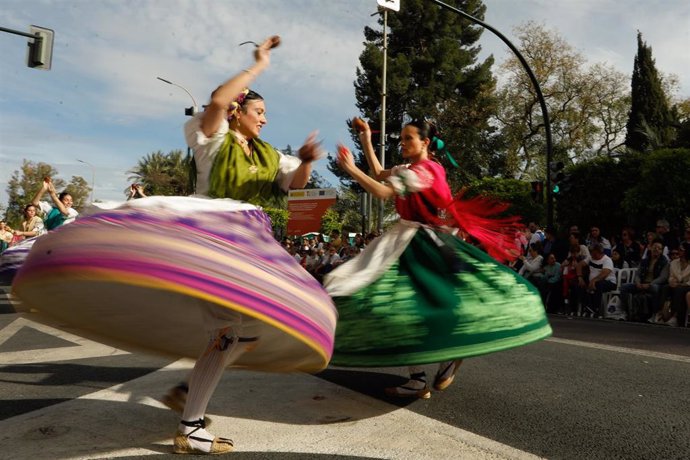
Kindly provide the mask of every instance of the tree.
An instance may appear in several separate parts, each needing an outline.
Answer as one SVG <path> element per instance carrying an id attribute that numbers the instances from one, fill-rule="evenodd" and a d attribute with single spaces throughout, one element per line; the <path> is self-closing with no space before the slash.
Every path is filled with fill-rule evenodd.
<path id="1" fill-rule="evenodd" d="M 73 176 L 69 184 L 65 185 L 65 181 L 58 177 L 58 171 L 51 165 L 41 162 L 37 163 L 24 159 L 20 169 L 13 172 L 6 189 L 8 196 L 8 203 L 6 213 L 7 223 L 14 227 L 18 225 L 23 218 L 23 208 L 29 204 L 39 189 L 45 177 L 50 177 L 58 193 L 64 190 L 71 194 L 74 202 L 73 207 L 80 212 L 91 190 L 84 178 L 77 176 Z"/>
<path id="2" fill-rule="evenodd" d="M 453 13 L 436 7 L 423 0 L 407 0 L 399 12 L 388 14 L 388 39 L 386 132 L 394 135 L 400 131 L 403 124 L 415 118 L 432 118 L 440 129 L 444 140 L 455 160 L 463 164 L 461 170 L 449 170 L 449 180 L 453 183 L 480 175 L 488 168 L 486 150 L 494 82 L 490 69 L 493 62 L 492 56 L 477 64 L 480 47 L 476 44 L 484 29 Z M 365 27 L 365 48 L 360 56 L 360 67 L 356 70 L 355 93 L 360 114 L 368 120 L 375 131 L 381 123 L 381 80 L 383 31 Z M 480 0 L 463 0 L 456 2 L 457 7 L 480 19 L 484 17 L 485 7 Z M 401 162 L 397 146 L 397 139 L 390 137 L 386 139 L 385 168 Z M 335 159 L 331 159 L 330 170 L 339 177 L 344 185 L 351 186 L 351 181 L 335 166 Z M 367 169 L 360 153 L 355 159 L 358 166 Z M 439 160 L 446 166 L 450 166 L 450 160 L 442 155 Z M 381 140 L 373 138 L 375 144 Z"/>
<path id="3" fill-rule="evenodd" d="M 690 98 L 682 100 L 675 104 L 673 108 L 674 116 L 678 122 L 676 126 L 676 134 L 674 142 L 672 146 L 676 148 L 690 148 Z"/>
<path id="4" fill-rule="evenodd" d="M 189 165 L 181 150 L 174 150 L 166 154 L 160 151 L 147 154 L 144 158 L 140 159 L 136 166 L 128 171 L 130 180 L 134 180 L 144 186 L 147 195 L 187 196 L 193 193 L 189 179 Z M 128 196 L 129 188 L 124 192 Z"/>
<path id="5" fill-rule="evenodd" d="M 658 218 L 664 217 L 674 226 L 684 226 L 684 219 L 690 217 L 690 197 L 687 192 L 690 187 L 690 149 L 661 149 L 645 155 L 640 169 L 634 179 L 634 185 L 626 191 L 623 205 L 626 212 L 637 217 L 645 224 L 650 225 Z"/>
<path id="6" fill-rule="evenodd" d="M 622 204 L 627 190 L 634 186 L 639 179 L 642 158 L 636 154 L 628 154 L 618 158 L 600 157 L 574 165 L 566 169 L 566 173 L 571 176 L 571 187 L 568 192 L 559 196 L 556 203 L 556 220 L 561 228 L 567 228 L 571 225 L 576 224 L 582 228 L 599 227 L 603 234 L 609 235 L 617 233 L 625 225 L 637 226 L 637 215 L 626 211 Z"/>
<path id="7" fill-rule="evenodd" d="M 535 203 L 530 196 L 531 187 L 528 182 L 513 179 L 493 178 L 483 178 L 473 182 L 466 192 L 466 196 L 470 197 L 479 195 L 493 198 L 499 202 L 510 203 L 510 207 L 506 210 L 505 215 L 510 216 L 520 216 L 523 223 L 534 222 L 545 222 L 545 212 L 544 205 Z"/>
<path id="8" fill-rule="evenodd" d="M 330 188 L 332 187 L 329 181 L 327 180 L 316 171 L 312 170 L 310 178 L 304 189 L 317 189 Z"/>
<path id="9" fill-rule="evenodd" d="M 568 164 L 595 156 L 613 153 L 621 144 L 624 119 L 628 106 L 625 78 L 623 74 L 604 64 L 597 64 L 587 67 L 585 57 L 569 45 L 558 33 L 533 22 L 527 22 L 514 29 L 518 40 L 517 47 L 533 71 L 541 89 L 548 110 L 552 133 L 554 160 Z M 506 152 L 506 169 L 510 176 L 521 179 L 538 180 L 544 177 L 546 167 L 545 148 L 546 144 L 544 122 L 539 100 L 527 73 L 517 57 L 512 55 L 500 65 L 506 77 L 498 92 L 500 102 L 496 120 L 504 137 Z"/>
<path id="10" fill-rule="evenodd" d="M 673 117 L 669 107 L 668 98 L 664 91 L 662 80 L 655 66 L 655 62 L 652 56 L 652 49 L 642 39 L 642 34 L 638 31 L 637 39 L 638 43 L 638 49 L 635 57 L 631 85 L 631 107 L 626 127 L 627 131 L 625 145 L 630 149 L 643 152 L 670 145 L 674 138 Z"/>

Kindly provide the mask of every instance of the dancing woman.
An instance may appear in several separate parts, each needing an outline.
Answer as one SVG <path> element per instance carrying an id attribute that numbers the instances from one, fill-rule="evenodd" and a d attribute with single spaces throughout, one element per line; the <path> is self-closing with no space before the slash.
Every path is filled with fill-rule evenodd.
<path id="1" fill-rule="evenodd" d="M 431 157 L 439 143 L 434 126 L 424 121 L 414 121 L 404 126 L 400 136 L 401 155 L 409 163 L 385 170 L 375 157 L 369 126 L 360 122 L 360 139 L 373 179 L 355 165 L 352 155 L 346 147 L 339 146 L 338 163 L 344 171 L 377 198 L 394 199 L 401 221 L 368 246 L 359 256 L 335 269 L 325 278 L 324 287 L 333 297 L 339 312 L 336 342 L 332 364 L 344 366 L 365 367 L 410 365 L 410 380 L 402 386 L 386 389 L 393 396 L 428 398 L 431 393 L 421 364 L 440 363 L 434 382 L 435 389 L 444 389 L 451 383 L 461 359 L 519 346 L 549 336 L 551 332 L 538 291 L 533 286 L 497 260 L 507 260 L 511 255 L 502 249 L 512 247 L 512 233 L 499 231 L 510 227 L 515 220 L 491 218 L 505 208 L 483 199 L 468 200 L 454 199 L 446 180 L 445 169 Z M 458 235 L 459 230 L 479 241 L 489 254 L 463 241 Z"/>
<path id="2" fill-rule="evenodd" d="M 298 158 L 283 154 L 259 137 L 261 130 L 267 123 L 265 102 L 262 96 L 246 87 L 270 64 L 270 50 L 279 43 L 278 37 L 271 37 L 255 49 L 255 63 L 228 80 L 212 93 L 210 102 L 203 111 L 185 124 L 185 135 L 189 146 L 193 149 L 196 173 L 195 193 L 218 198 L 231 198 L 266 207 L 285 207 L 286 190 L 303 188 L 309 180 L 312 162 L 324 155 L 320 145 L 315 141 L 316 133 L 312 132 L 298 152 Z"/>
<path id="3" fill-rule="evenodd" d="M 317 282 L 274 239 L 269 218 L 259 206 L 278 206 L 289 188 L 305 186 L 311 171 L 311 163 L 322 151 L 313 133 L 299 152 L 299 158 L 284 156 L 257 136 L 266 122 L 264 99 L 245 88 L 269 65 L 271 49 L 277 45 L 279 37 L 270 37 L 254 50 L 254 64 L 229 79 L 212 93 L 210 104 L 184 127 L 187 139 L 194 152 L 197 197 L 144 197 L 83 218 L 39 242 L 40 250 L 32 252 L 13 285 L 24 305 L 107 342 L 115 341 L 122 347 L 141 348 L 198 359 L 185 385 L 177 393 L 182 416 L 172 445 L 176 454 L 219 454 L 233 450 L 232 440 L 215 436 L 206 430 L 205 416 L 207 405 L 226 367 L 282 372 L 293 371 L 317 372 L 327 366 L 332 352 L 336 313 L 332 300 Z"/>

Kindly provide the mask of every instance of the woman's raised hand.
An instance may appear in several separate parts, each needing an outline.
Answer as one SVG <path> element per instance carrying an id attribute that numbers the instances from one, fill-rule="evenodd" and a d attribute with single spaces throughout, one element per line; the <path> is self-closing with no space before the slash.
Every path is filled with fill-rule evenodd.
<path id="1" fill-rule="evenodd" d="M 324 156 L 324 152 L 321 146 L 321 142 L 316 141 L 317 131 L 313 131 L 309 135 L 305 141 L 304 145 L 299 149 L 298 154 L 301 161 L 305 163 L 309 163 L 318 160 Z"/>
<path id="2" fill-rule="evenodd" d="M 337 147 L 338 156 L 337 157 L 337 163 L 345 172 L 349 172 L 357 168 L 354 162 L 354 159 L 349 149 L 342 144 L 338 144 Z"/>
<path id="3" fill-rule="evenodd" d="M 351 124 L 352 128 L 356 130 L 358 134 L 362 135 L 363 134 L 370 135 L 370 128 L 367 122 L 361 118 L 357 117 L 355 117 L 354 119 L 353 117 Z"/>
<path id="4" fill-rule="evenodd" d="M 268 38 L 255 49 L 254 53 L 255 61 L 260 64 L 267 66 L 270 64 L 270 50 L 280 45 L 281 40 L 279 36 L 275 35 Z"/>

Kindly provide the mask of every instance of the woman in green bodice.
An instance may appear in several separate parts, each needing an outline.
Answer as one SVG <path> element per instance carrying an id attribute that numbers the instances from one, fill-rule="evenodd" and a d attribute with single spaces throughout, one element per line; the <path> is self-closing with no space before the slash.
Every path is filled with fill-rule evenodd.
<path id="1" fill-rule="evenodd" d="M 253 65 L 243 70 L 220 86 L 212 93 L 210 101 L 203 112 L 195 116 L 185 124 L 185 135 L 189 146 L 193 149 L 196 168 L 195 194 L 219 198 L 230 198 L 249 202 L 256 205 L 279 208 L 284 207 L 288 189 L 304 188 L 311 174 L 311 163 L 322 155 L 321 145 L 315 141 L 316 133 L 312 132 L 298 152 L 298 157 L 284 155 L 259 137 L 262 128 L 267 123 L 265 102 L 260 95 L 247 89 L 254 79 L 269 66 L 271 49 L 277 46 L 280 40 L 276 35 L 269 38 L 256 48 L 254 55 L 255 61 Z"/>

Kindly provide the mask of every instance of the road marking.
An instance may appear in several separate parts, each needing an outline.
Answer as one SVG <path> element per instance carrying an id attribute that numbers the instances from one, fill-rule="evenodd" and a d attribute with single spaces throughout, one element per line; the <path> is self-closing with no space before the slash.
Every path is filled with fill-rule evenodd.
<path id="1" fill-rule="evenodd" d="M 607 345 L 561 338 L 552 337 L 544 340 L 546 341 L 560 343 L 570 345 L 616 352 L 636 355 L 654 358 L 663 359 L 686 363 L 690 363 L 690 357 L 675 354 L 663 353 L 631 348 Z"/>
<path id="2" fill-rule="evenodd" d="M 19 317 L 0 330 L 0 346 L 24 328 L 30 328 L 75 344 L 75 346 L 54 348 L 13 351 L 0 353 L 0 365 L 19 364 L 29 364 L 72 360 L 129 354 L 125 351 L 98 343 L 64 331 L 20 317 Z"/>

